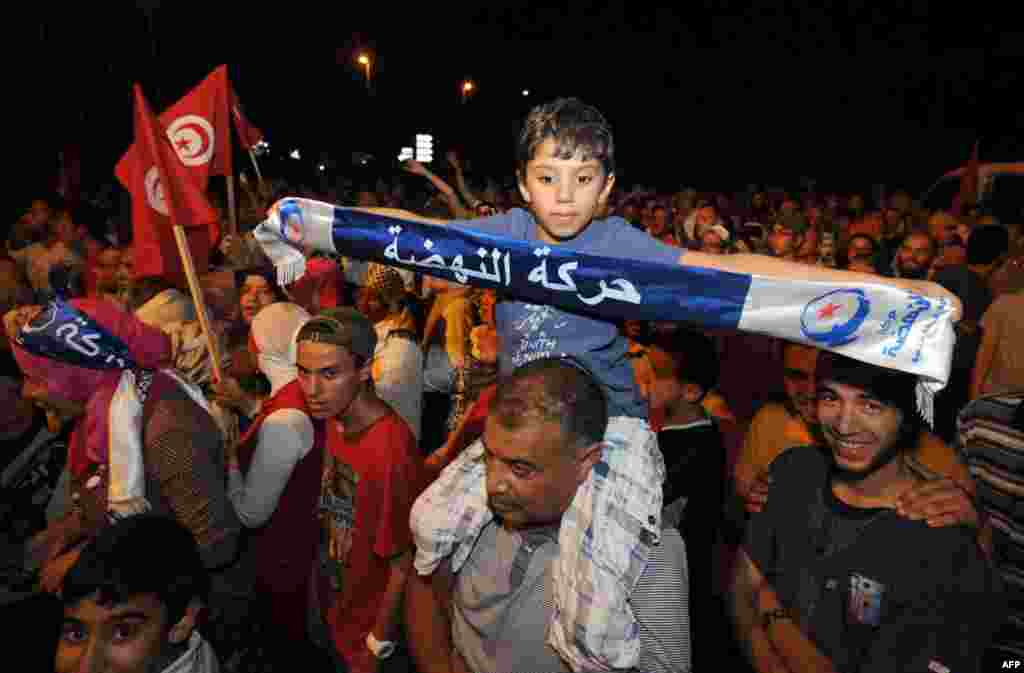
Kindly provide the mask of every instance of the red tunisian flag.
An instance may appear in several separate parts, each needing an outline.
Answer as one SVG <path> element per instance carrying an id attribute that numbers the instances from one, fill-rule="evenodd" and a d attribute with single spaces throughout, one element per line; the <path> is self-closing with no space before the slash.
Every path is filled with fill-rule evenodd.
<path id="1" fill-rule="evenodd" d="M 189 244 L 198 274 L 206 271 L 211 247 L 210 225 L 217 222 L 217 213 L 208 202 L 195 174 L 179 159 L 164 127 L 153 117 L 140 85 L 134 86 L 135 108 L 135 142 L 132 148 L 118 164 L 115 171 L 117 178 L 132 193 L 132 211 L 135 277 L 162 277 L 178 283 L 184 278 L 184 269 L 174 238 L 173 227 L 178 225 L 187 229 Z"/>
<path id="2" fill-rule="evenodd" d="M 263 132 L 249 121 L 243 113 L 236 93 L 232 90 L 230 95 L 231 97 L 231 111 L 242 148 L 248 150 L 261 141 L 264 136 Z"/>
<path id="3" fill-rule="evenodd" d="M 182 164 L 187 167 L 196 179 L 201 190 L 205 191 L 210 175 L 232 175 L 232 160 L 229 104 L 231 93 L 226 65 L 220 65 L 198 85 L 159 116 L 159 122 L 166 132 Z M 122 161 L 128 160 L 132 153 L 136 151 L 137 144 L 129 148 Z"/>

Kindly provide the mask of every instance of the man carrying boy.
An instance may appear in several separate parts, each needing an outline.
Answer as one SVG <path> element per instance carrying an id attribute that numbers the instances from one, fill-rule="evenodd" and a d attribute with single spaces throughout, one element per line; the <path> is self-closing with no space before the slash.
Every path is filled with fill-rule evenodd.
<path id="1" fill-rule="evenodd" d="M 493 516 L 484 526 L 467 561 L 455 572 L 447 560 L 432 577 L 411 577 L 406 610 L 411 645 L 420 671 L 499 673 L 515 671 L 567 671 L 567 664 L 544 640 L 554 610 L 555 561 L 563 552 L 558 529 L 580 524 L 568 507 L 591 471 L 601 469 L 607 410 L 604 392 L 590 375 L 568 358 L 546 358 L 522 366 L 500 381 L 487 420 L 479 460 L 486 465 L 486 506 Z M 630 605 L 638 624 L 638 671 L 665 673 L 690 670 L 686 554 L 680 532 L 668 526 L 631 594 Z M 579 555 L 604 543 L 615 543 L 617 531 L 611 526 L 594 531 L 587 549 L 568 550 Z M 628 515 L 628 507 L 620 503 L 613 512 Z"/>

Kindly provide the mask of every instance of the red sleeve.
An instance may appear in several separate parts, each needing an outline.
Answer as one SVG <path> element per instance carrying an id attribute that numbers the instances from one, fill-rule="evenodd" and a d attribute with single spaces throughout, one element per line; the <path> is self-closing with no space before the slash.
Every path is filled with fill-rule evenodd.
<path id="1" fill-rule="evenodd" d="M 344 279 L 339 264 L 331 260 L 319 257 L 314 257 L 307 262 L 306 272 L 304 276 L 287 287 L 293 301 L 315 314 L 323 309 L 338 306 L 343 297 L 344 287 Z"/>
<path id="2" fill-rule="evenodd" d="M 426 482 L 422 458 L 419 454 L 415 438 L 405 422 L 396 414 L 392 414 L 381 434 L 379 445 L 383 449 L 380 456 L 382 469 L 378 494 L 380 505 L 378 521 L 374 537 L 373 553 L 384 558 L 391 558 L 411 548 L 413 544 L 409 521 L 412 506 Z"/>
<path id="3" fill-rule="evenodd" d="M 478 439 L 484 432 L 487 418 L 489 414 L 491 404 L 496 394 L 497 385 L 491 385 L 484 389 L 468 411 L 459 446 L 455 447 L 454 453 L 460 452 Z"/>

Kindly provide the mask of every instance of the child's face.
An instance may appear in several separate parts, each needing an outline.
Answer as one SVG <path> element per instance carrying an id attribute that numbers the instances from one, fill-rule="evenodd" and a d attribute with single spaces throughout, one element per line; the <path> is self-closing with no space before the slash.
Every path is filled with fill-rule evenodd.
<path id="1" fill-rule="evenodd" d="M 683 395 L 682 384 L 673 377 L 661 377 L 656 374 L 647 356 L 633 358 L 634 376 L 641 398 L 645 400 L 652 409 L 662 409 L 680 399 Z"/>
<path id="2" fill-rule="evenodd" d="M 554 139 L 549 138 L 538 147 L 534 157 L 526 164 L 525 175 L 520 175 L 520 191 L 539 223 L 539 238 L 548 243 L 556 244 L 575 237 L 590 224 L 596 213 L 605 205 L 614 184 L 614 175 L 607 176 L 599 160 L 560 159 L 553 156 L 557 147 Z"/>
<path id="3" fill-rule="evenodd" d="M 55 673 L 69 673 L 81 671 L 105 671 L 111 673 L 148 673 L 160 659 L 170 630 L 166 608 L 155 595 L 144 594 L 111 606 L 101 605 L 95 602 L 96 595 L 84 599 L 74 606 L 65 607 L 63 624 L 55 661 Z"/>

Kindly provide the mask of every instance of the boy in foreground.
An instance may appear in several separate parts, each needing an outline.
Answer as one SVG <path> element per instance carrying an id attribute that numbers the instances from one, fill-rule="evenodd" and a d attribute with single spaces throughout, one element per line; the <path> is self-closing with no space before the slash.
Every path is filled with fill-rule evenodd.
<path id="1" fill-rule="evenodd" d="M 147 515 L 139 515 L 126 518 L 105 529 L 87 545 L 65 579 L 61 596 L 64 607 L 64 617 L 55 662 L 55 673 L 107 672 L 112 673 L 217 673 L 219 668 L 214 651 L 195 629 L 209 586 L 209 577 L 192 534 L 172 519 Z"/>

